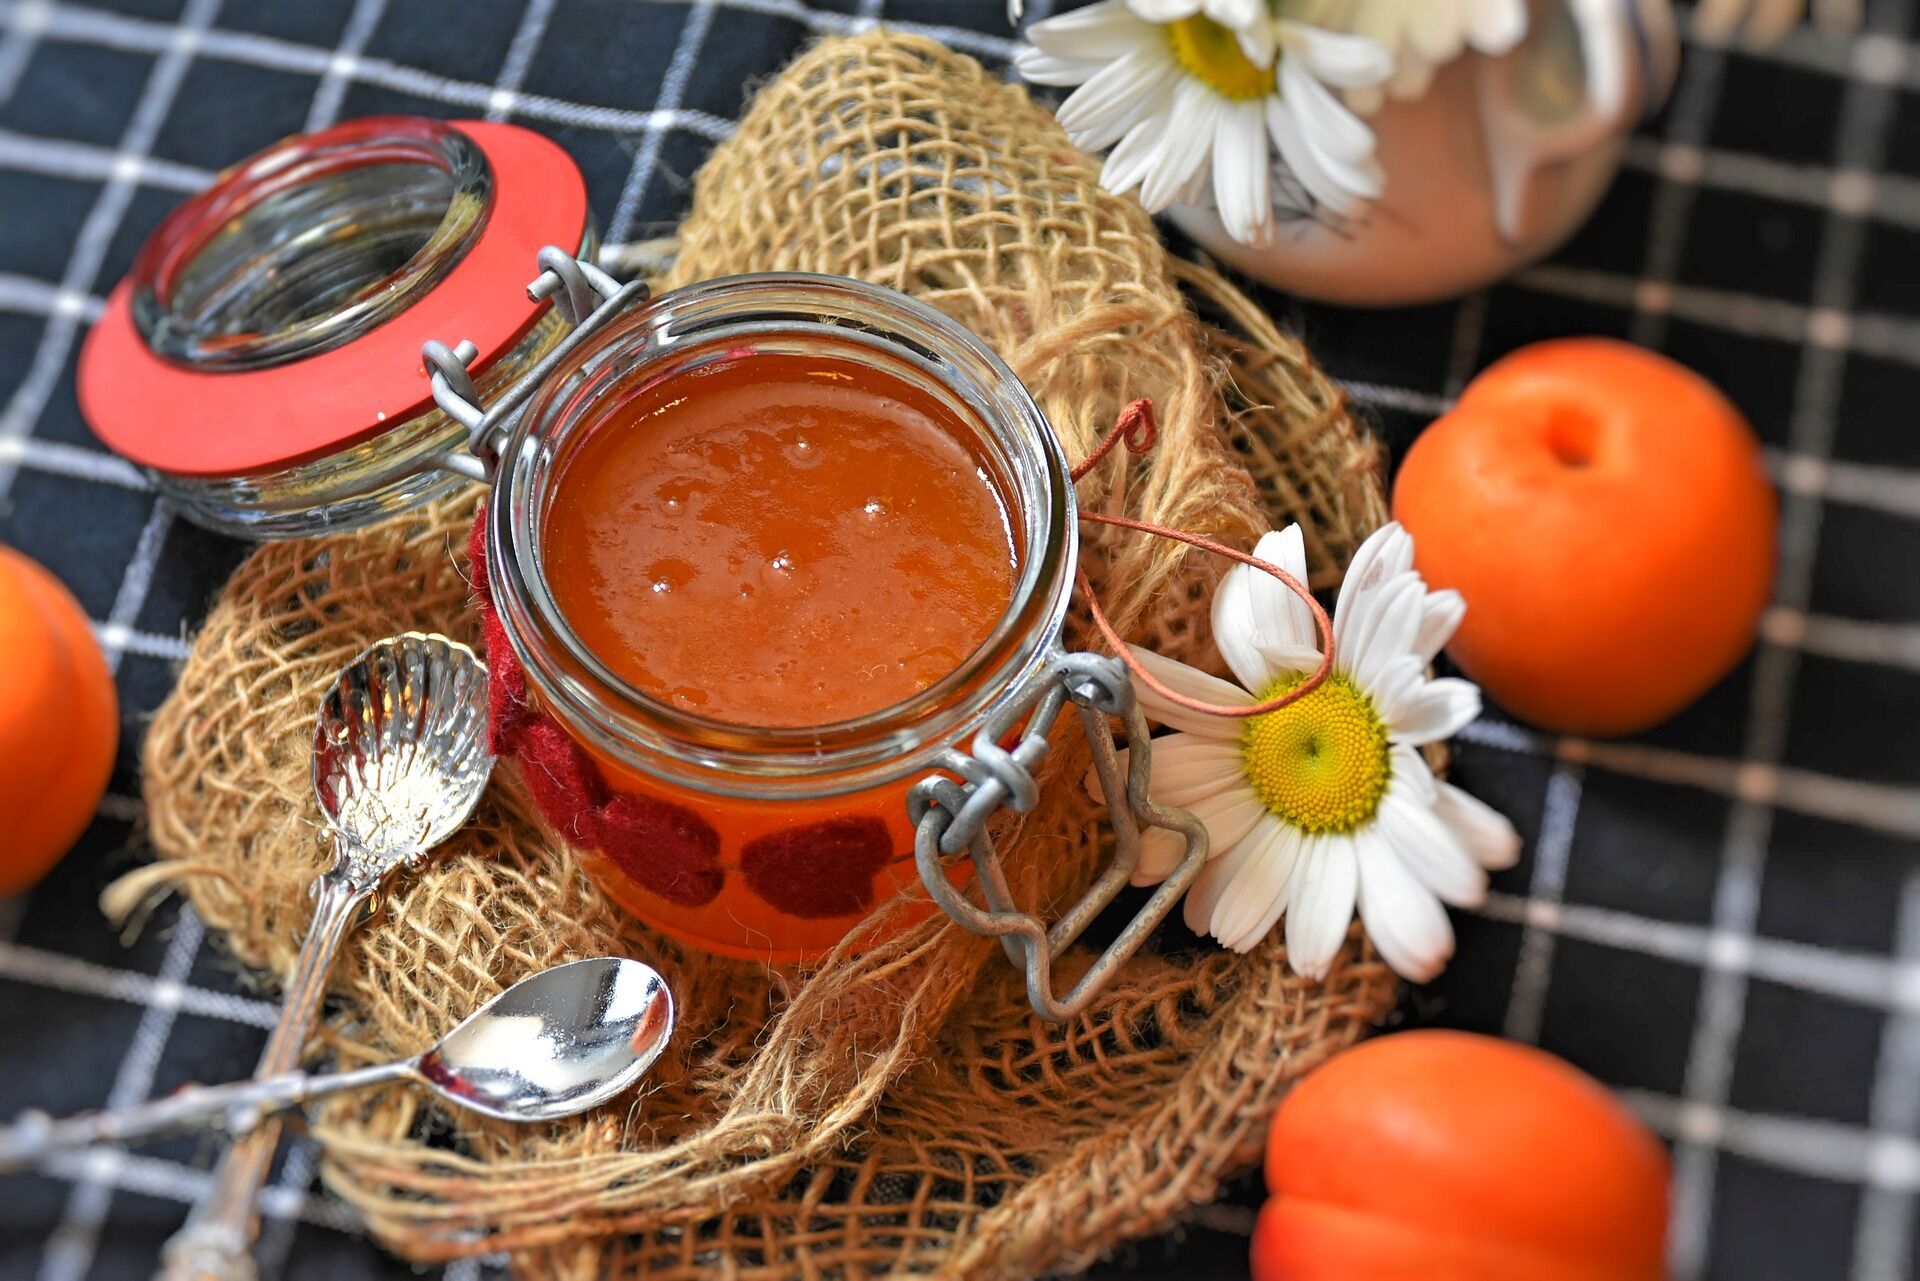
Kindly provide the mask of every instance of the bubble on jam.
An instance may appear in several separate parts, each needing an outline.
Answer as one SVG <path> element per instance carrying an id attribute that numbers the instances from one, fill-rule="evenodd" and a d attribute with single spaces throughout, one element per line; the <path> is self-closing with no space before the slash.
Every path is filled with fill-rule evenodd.
<path id="1" fill-rule="evenodd" d="M 741 871 L 752 891 L 776 909 L 802 919 L 822 919 L 866 912 L 874 902 L 874 879 L 893 858 L 893 845 L 886 823 L 874 817 L 841 817 L 761 837 L 747 844 L 742 853 Z"/>
<path id="2" fill-rule="evenodd" d="M 544 522 L 544 573 L 555 602 L 580 641 L 622 679 L 651 696 L 700 716 L 754 726 L 788 727 L 836 724 L 904 702 L 960 668 L 994 628 L 1012 599 L 1019 553 L 1004 494 L 971 426 L 943 401 L 896 375 L 841 357 L 758 352 L 703 367 L 697 378 L 654 380 L 609 407 L 561 455 Z"/>

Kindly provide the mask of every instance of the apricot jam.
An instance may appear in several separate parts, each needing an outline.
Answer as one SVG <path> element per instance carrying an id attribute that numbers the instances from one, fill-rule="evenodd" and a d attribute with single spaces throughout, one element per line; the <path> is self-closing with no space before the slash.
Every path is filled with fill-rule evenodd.
<path id="1" fill-rule="evenodd" d="M 556 604 L 584 645 L 619 677 L 655 698 L 693 715 L 749 726 L 822 726 L 847 721 L 902 703 L 957 670 L 1009 608 L 1018 555 L 1002 483 L 970 440 L 972 429 L 926 390 L 864 363 L 823 355 L 764 353 L 713 363 L 685 376 L 644 385 L 603 410 L 590 434 L 561 456 L 545 521 L 545 577 Z"/>

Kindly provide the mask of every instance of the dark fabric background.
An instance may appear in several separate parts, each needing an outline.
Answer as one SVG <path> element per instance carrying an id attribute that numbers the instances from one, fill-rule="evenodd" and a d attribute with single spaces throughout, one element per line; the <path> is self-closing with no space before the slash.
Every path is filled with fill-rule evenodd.
<path id="1" fill-rule="evenodd" d="M 1550 263 L 1454 305 L 1360 313 L 1260 296 L 1349 388 L 1397 455 L 1478 369 L 1519 344 L 1563 333 L 1622 335 L 1665 351 L 1718 381 L 1754 420 L 1786 495 L 1782 575 L 1760 648 L 1699 705 L 1634 743 L 1594 744 L 1539 735 L 1493 712 L 1464 736 L 1456 777 L 1515 818 L 1528 850 L 1483 911 L 1460 920 L 1461 954 L 1441 983 L 1409 995 L 1396 1022 L 1467 1027 L 1540 1043 L 1615 1087 L 1676 1148 L 1675 1271 L 1680 1277 L 1877 1281 L 1917 1276 L 1911 1238 L 1920 1167 L 1920 437 L 1920 83 L 1913 4 L 1877 0 L 1857 41 L 1798 34 L 1766 55 L 1692 46 L 1673 104 L 1635 140 L 1616 188 L 1590 227 Z M 74 402 L 77 339 L 157 218 L 214 170 L 287 133 L 345 116 L 390 112 L 507 118 L 549 132 L 579 160 L 612 241 L 668 230 L 687 203 L 689 179 L 757 82 L 812 36 L 881 21 L 933 32 L 998 67 L 1011 47 L 998 0 L 721 0 L 689 6 L 618 0 L 324 0 L 280 5 L 231 0 L 10 1 L 0 18 L 0 537 L 49 565 L 82 599 L 115 666 L 126 719 L 122 760 L 106 805 L 79 849 L 30 897 L 0 907 L 0 1114 L 124 1102 L 249 1070 L 273 1013 L 188 915 L 166 914 L 130 943 L 108 930 L 95 905 L 101 886 L 142 858 L 134 748 L 210 598 L 244 549 L 185 524 L 88 434 Z M 0 1279 L 142 1278 L 204 1181 L 212 1147 L 188 1138 L 135 1151 L 99 1150 L 0 1183 Z M 262 1252 L 269 1278 L 411 1276 L 357 1233 L 351 1215 L 313 1187 L 313 1150 L 294 1144 L 271 1196 Z M 1242 1276 L 1258 1184 L 1248 1179 L 1168 1238 L 1124 1249 L 1099 1272 Z M 443 1270 L 455 1281 L 496 1271 L 472 1261 Z"/>

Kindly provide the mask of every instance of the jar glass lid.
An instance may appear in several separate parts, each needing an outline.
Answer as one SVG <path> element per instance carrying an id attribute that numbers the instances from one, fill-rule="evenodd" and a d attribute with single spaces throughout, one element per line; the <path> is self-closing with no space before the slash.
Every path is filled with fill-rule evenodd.
<path id="1" fill-rule="evenodd" d="M 312 461 L 352 447 L 433 407 L 420 349 L 427 339 L 459 336 L 478 347 L 477 373 L 510 352 L 546 309 L 524 295 L 528 267 L 544 244 L 582 244 L 589 224 L 584 183 L 569 156 L 539 134 L 511 125 L 385 117 L 360 120 L 286 140 L 223 173 L 212 187 L 175 210 L 150 237 L 82 349 L 78 380 L 82 410 L 101 440 L 129 459 L 163 474 L 196 477 L 242 476 Z"/>

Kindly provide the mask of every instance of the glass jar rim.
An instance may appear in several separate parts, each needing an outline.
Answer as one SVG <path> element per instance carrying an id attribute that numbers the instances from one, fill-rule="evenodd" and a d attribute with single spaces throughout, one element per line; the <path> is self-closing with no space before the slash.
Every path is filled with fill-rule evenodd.
<path id="1" fill-rule="evenodd" d="M 569 356 L 521 414 L 503 451 L 486 518 L 487 566 L 495 609 L 532 687 L 563 722 L 606 754 L 656 777 L 704 791 L 742 796 L 817 795 L 860 790 L 936 766 L 941 753 L 970 736 L 991 710 L 1046 668 L 1065 622 L 1077 551 L 1074 492 L 1064 448 L 1031 395 L 1008 366 L 969 331 L 927 304 L 893 290 L 848 278 L 804 273 L 765 273 L 706 280 L 649 300 Z M 897 359 L 967 404 L 1012 474 L 1009 497 L 1024 540 L 1013 597 L 992 631 L 954 672 L 905 701 L 841 723 L 801 727 L 757 727 L 709 718 L 670 705 L 616 676 L 575 634 L 545 583 L 539 557 L 545 491 L 567 432 L 589 418 L 583 412 L 566 421 L 569 397 L 596 398 L 661 360 L 743 339 L 765 340 L 782 335 L 804 336 Z M 599 389 L 587 385 L 613 359 L 636 354 Z"/>
<path id="2" fill-rule="evenodd" d="M 140 336 L 157 356 L 191 368 L 236 371 L 269 367 L 337 348 L 393 318 L 442 280 L 478 241 L 495 204 L 494 175 L 485 152 L 464 133 L 440 121 L 416 117 L 391 116 L 357 119 L 319 132 L 285 137 L 222 174 L 212 186 L 183 202 L 167 215 L 143 243 L 130 270 L 132 317 Z M 206 315 L 182 315 L 176 306 L 189 274 L 221 238 L 252 230 L 285 247 L 289 234 L 296 255 L 314 249 L 300 244 L 315 230 L 313 209 L 302 210 L 299 227 L 278 226 L 289 215 L 273 205 L 326 181 L 400 166 L 423 168 L 444 174 L 446 199 L 431 233 L 397 266 L 364 285 L 358 297 L 316 315 L 300 315 L 275 328 L 243 333 L 205 333 Z M 212 307 L 231 301 L 236 289 L 213 290 Z M 356 234 L 365 241 L 365 219 L 355 218 Z"/>

